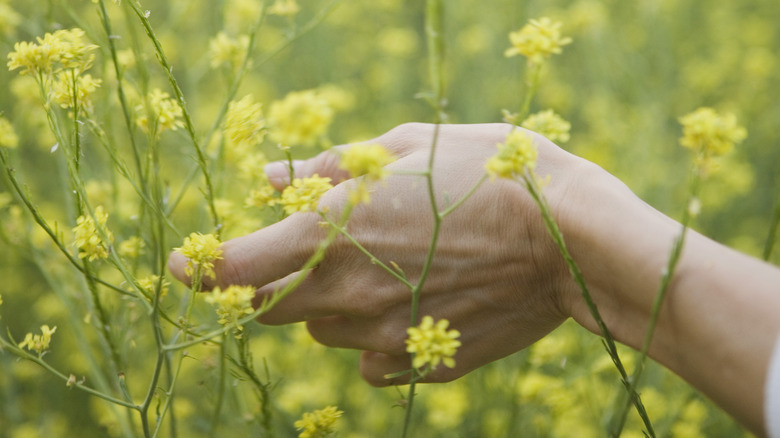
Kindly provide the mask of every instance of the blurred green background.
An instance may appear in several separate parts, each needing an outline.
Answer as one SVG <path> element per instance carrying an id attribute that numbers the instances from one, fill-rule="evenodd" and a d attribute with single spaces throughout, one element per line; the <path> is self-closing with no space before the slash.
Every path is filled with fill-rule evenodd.
<path id="1" fill-rule="evenodd" d="M 780 101 L 780 3 L 774 0 L 666 0 L 488 1 L 447 0 L 444 8 L 448 110 L 451 123 L 500 122 L 502 108 L 517 109 L 523 89 L 524 60 L 504 57 L 509 32 L 542 15 L 563 22 L 562 32 L 575 40 L 547 65 L 532 111 L 552 108 L 572 123 L 572 139 L 563 147 L 606 168 L 654 207 L 675 218 L 682 212 L 690 163 L 688 152 L 676 144 L 680 133 L 677 118 L 703 105 L 736 114 L 749 136 L 702 190 L 703 211 L 694 228 L 709 236 L 757 257 L 761 255 L 778 198 Z M 328 137 L 335 144 L 372 138 L 403 122 L 433 120 L 431 108 L 415 95 L 428 89 L 423 28 L 424 2 L 408 0 L 343 1 L 299 0 L 301 11 L 295 18 L 269 16 L 258 35 L 253 65 L 237 97 L 250 94 L 265 107 L 292 90 L 319 89 L 331 97 L 337 113 Z M 448 384 L 422 387 L 415 417 L 415 436 L 600 436 L 621 384 L 598 338 L 569 322 L 539 344 Z M 357 372 L 358 352 L 327 349 L 311 342 L 303 327 L 253 327 L 252 345 L 256 363 L 267 362 L 278 436 L 295 436 L 292 424 L 302 412 L 334 404 L 344 411 L 339 437 L 398 436 L 404 411 L 392 405 L 404 396 L 394 388 L 374 389 L 361 381 Z M 15 199 L 0 209 L 5 240 L 0 242 L 1 324 L 18 340 L 44 323 L 59 326 L 47 361 L 80 377 L 105 364 L 89 363 L 78 351 L 83 339 L 98 344 L 83 318 L 87 310 L 76 274 L 31 226 Z M 143 3 L 181 84 L 200 136 L 208 131 L 228 86 L 226 70 L 210 67 L 209 42 L 220 30 L 234 36 L 246 33 L 256 16 L 259 0 L 163 0 Z M 0 437 L 121 436 L 122 411 L 68 388 L 39 368 L 0 351 Z M 127 146 L 106 49 L 106 38 L 92 2 L 69 0 L 0 0 L 0 53 L 8 54 L 16 41 L 27 41 L 59 28 L 81 27 L 100 49 L 92 74 L 105 80 L 94 98 L 98 117 L 120 149 Z M 54 142 L 34 90 L 16 73 L 0 69 L 0 112 L 12 122 L 20 138 L 15 170 L 43 211 L 67 233 L 75 219 L 65 211 L 62 162 L 50 150 Z M 731 419 L 676 377 L 657 366 L 650 367 L 642 394 L 660 436 L 699 437 L 735 437 L 746 433 Z M 185 367 L 175 412 L 179 435 L 207 436 L 214 394 L 216 350 L 206 346 L 194 348 Z M 128 381 L 137 382 L 140 394 L 151 370 L 150 335 L 142 308 L 114 297 L 110 305 L 128 363 Z M 121 50 L 138 43 L 151 84 L 166 89 L 166 81 L 138 22 L 125 17 L 124 6 L 108 2 Z M 119 177 L 112 172 L 102 150 L 86 148 L 85 168 L 118 217 L 131 217 Z M 258 426 L 250 420 L 256 404 L 238 390 L 223 410 L 222 433 L 257 434 Z M 176 165 L 193 154 L 185 134 L 180 131 L 163 135 L 167 178 L 180 181 L 194 165 Z M 175 219 L 183 230 L 208 229 L 209 221 L 196 187 L 191 189 Z M 278 53 L 273 50 L 296 29 L 301 29 L 331 3 L 336 6 L 320 23 Z M 236 236 L 261 223 L 255 211 L 239 211 L 232 233 Z M 642 437 L 639 419 L 631 416 L 625 436 Z M 229 175 L 216 176 L 219 196 L 228 196 Z M 23 242 L 28 234 L 37 243 L 33 251 Z M 268 158 L 280 158 L 279 152 L 268 147 Z M 131 233 L 118 226 L 115 232 L 126 237 Z M 0 190 L 11 191 L 4 176 Z M 299 150 L 297 158 L 317 151 Z"/>

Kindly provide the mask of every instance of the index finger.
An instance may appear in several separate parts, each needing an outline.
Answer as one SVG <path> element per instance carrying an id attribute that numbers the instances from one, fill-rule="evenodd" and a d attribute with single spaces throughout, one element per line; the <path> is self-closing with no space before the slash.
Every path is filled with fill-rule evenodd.
<path id="1" fill-rule="evenodd" d="M 298 271 L 314 253 L 319 243 L 324 237 L 324 232 L 318 224 L 319 216 L 315 213 L 295 213 L 281 221 L 244 236 L 224 242 L 220 248 L 222 252 L 222 259 L 216 261 L 214 266 L 215 278 L 203 277 L 203 287 L 208 289 L 216 286 L 225 287 L 232 285 L 248 285 L 259 287 Z M 191 279 L 185 272 L 187 258 L 175 251 L 169 258 L 168 267 L 173 276 L 186 284 L 190 284 Z"/>

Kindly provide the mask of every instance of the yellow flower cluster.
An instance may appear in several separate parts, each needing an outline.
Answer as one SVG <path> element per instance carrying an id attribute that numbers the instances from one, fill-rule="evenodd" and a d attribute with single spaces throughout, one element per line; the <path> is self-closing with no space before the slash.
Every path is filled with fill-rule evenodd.
<path id="1" fill-rule="evenodd" d="M 84 108 L 91 112 L 92 107 L 90 98 L 93 93 L 102 84 L 102 80 L 93 78 L 90 74 L 85 74 L 76 78 L 74 88 L 73 79 L 68 73 L 60 72 L 57 76 L 57 80 L 52 83 L 52 99 L 63 108 L 72 108 L 76 101 Z"/>
<path id="2" fill-rule="evenodd" d="M 521 123 L 522 127 L 538 133 L 544 136 L 553 142 L 566 143 L 570 138 L 570 123 L 565 120 L 551 109 L 531 115 Z"/>
<path id="3" fill-rule="evenodd" d="M 505 56 L 510 57 L 520 55 L 527 57 L 530 63 L 537 64 L 542 63 L 553 54 L 560 54 L 563 46 L 572 42 L 571 38 L 561 36 L 560 32 L 561 22 L 554 22 L 547 17 L 543 17 L 537 20 L 533 19 L 521 29 L 509 34 L 509 38 L 512 46 L 505 51 Z"/>
<path id="4" fill-rule="evenodd" d="M 334 406 L 329 406 L 323 409 L 310 412 L 304 413 L 301 420 L 297 420 L 293 425 L 300 431 L 299 438 L 323 438 L 331 434 L 335 431 L 334 427 L 338 419 L 343 415 L 343 411 L 339 410 Z"/>
<path id="5" fill-rule="evenodd" d="M 195 272 L 196 268 L 200 270 L 200 275 L 205 275 L 212 278 L 216 278 L 213 270 L 215 261 L 221 259 L 222 250 L 220 248 L 221 243 L 217 237 L 213 234 L 204 234 L 193 232 L 190 236 L 186 237 L 181 247 L 174 248 L 175 251 L 179 252 L 188 259 L 185 270 L 186 274 L 192 276 Z"/>
<path id="6" fill-rule="evenodd" d="M 285 146 L 304 145 L 311 146 L 316 144 L 325 134 L 333 118 L 333 110 L 328 102 L 313 90 L 308 90 L 288 93 L 283 100 L 272 102 L 269 110 L 268 121 L 271 135 L 274 140 Z"/>
<path id="7" fill-rule="evenodd" d="M 219 323 L 226 326 L 233 326 L 236 334 L 236 338 L 240 338 L 244 327 L 237 322 L 240 318 L 253 312 L 252 301 L 255 295 L 255 288 L 252 286 L 245 286 L 231 285 L 225 289 L 215 288 L 205 297 L 205 301 L 216 306 L 216 311 L 219 318 Z"/>
<path id="8" fill-rule="evenodd" d="M 247 51 L 249 43 L 249 37 L 243 34 L 237 38 L 232 38 L 224 32 L 219 32 L 217 36 L 210 40 L 209 45 L 209 53 L 212 68 L 217 68 L 223 64 L 227 64 L 235 70 L 239 68 Z"/>
<path id="9" fill-rule="evenodd" d="M 16 148 L 18 144 L 18 137 L 12 125 L 9 120 L 1 116 L 0 117 L 0 147 L 11 148 Z"/>
<path id="10" fill-rule="evenodd" d="M 289 215 L 298 212 L 316 211 L 320 197 L 334 186 L 330 185 L 331 178 L 327 177 L 320 177 L 316 174 L 311 177 L 302 179 L 298 178 L 294 179 L 292 183 L 284 189 L 278 202 L 283 206 L 285 213 Z"/>
<path id="11" fill-rule="evenodd" d="M 63 69 L 67 70 L 72 69 L 79 73 L 88 70 L 91 66 L 95 57 L 93 53 L 97 46 L 85 43 L 83 30 L 76 28 L 68 30 L 59 30 L 53 33 L 46 33 L 43 38 L 38 37 L 36 42 L 17 42 L 14 46 L 14 51 L 8 54 L 8 70 L 22 69 L 21 74 L 41 75 L 59 71 Z"/>
<path id="12" fill-rule="evenodd" d="M 160 299 L 166 296 L 169 290 L 170 282 L 164 278 L 160 281 L 160 277 L 157 275 L 151 275 L 137 280 L 138 284 L 149 296 L 153 296 L 156 292 L 157 285 L 160 284 Z"/>
<path id="13" fill-rule="evenodd" d="M 370 144 L 352 146 L 341 153 L 339 167 L 349 172 L 352 178 L 363 176 L 370 181 L 377 181 L 385 179 L 390 173 L 384 167 L 397 159 L 385 147 L 379 144 Z"/>
<path id="14" fill-rule="evenodd" d="M 342 152 L 340 159 L 339 167 L 349 172 L 351 178 L 363 177 L 351 190 L 349 195 L 350 203 L 355 204 L 362 202 L 367 204 L 370 200 L 370 196 L 366 184 L 368 182 L 375 182 L 383 180 L 389 175 L 389 171 L 384 167 L 397 159 L 384 147 L 379 144 L 353 146 Z"/>
<path id="15" fill-rule="evenodd" d="M 251 148 L 261 143 L 265 134 L 265 121 L 263 117 L 262 107 L 260 103 L 255 103 L 250 94 L 238 101 L 234 101 L 230 102 L 225 118 L 225 126 L 224 131 L 230 147 L 229 149 L 235 157 L 242 158 L 247 155 Z"/>
<path id="16" fill-rule="evenodd" d="M 434 323 L 432 316 L 424 316 L 418 327 L 411 327 L 407 329 L 408 337 L 406 341 L 407 352 L 414 354 L 412 366 L 418 369 L 428 365 L 432 371 L 441 363 L 450 368 L 455 367 L 455 361 L 453 357 L 462 343 L 456 339 L 461 335 L 458 330 L 447 330 L 450 321 L 442 319 Z"/>
<path id="17" fill-rule="evenodd" d="M 183 111 L 179 103 L 167 93 L 156 88 L 149 93 L 148 100 L 149 107 L 148 112 L 144 110 L 144 105 L 139 105 L 136 109 L 140 114 L 136 120 L 136 124 L 148 133 L 155 133 L 159 134 L 165 130 L 176 130 L 184 126 L 182 119 Z"/>
<path id="18" fill-rule="evenodd" d="M 276 191 L 267 180 L 257 189 L 252 189 L 245 200 L 245 205 L 249 207 L 257 207 L 262 208 L 273 205 L 277 202 L 275 196 Z"/>
<path id="19" fill-rule="evenodd" d="M 41 326 L 42 334 L 38 335 L 38 334 L 27 333 L 24 340 L 19 344 L 19 348 L 26 348 L 31 351 L 36 351 L 39 355 L 49 349 L 52 335 L 56 331 L 57 327 L 49 328 L 48 324 Z"/>
<path id="20" fill-rule="evenodd" d="M 692 150 L 696 155 L 696 165 L 704 172 L 715 169 L 714 159 L 724 155 L 732 150 L 735 144 L 742 142 L 747 134 L 746 130 L 737 124 L 736 117 L 732 114 L 720 115 L 711 108 L 703 107 L 678 119 L 683 126 L 683 135 L 679 141 L 682 146 Z"/>
<path id="21" fill-rule="evenodd" d="M 496 154 L 487 161 L 485 167 L 489 175 L 493 178 L 497 177 L 510 179 L 519 175 L 523 175 L 526 169 L 534 169 L 538 153 L 530 135 L 519 129 L 514 129 L 507 137 L 504 143 L 497 145 L 499 150 Z"/>
<path id="22" fill-rule="evenodd" d="M 74 244 L 79 252 L 79 258 L 86 258 L 90 261 L 107 258 L 109 253 L 108 245 L 100 236 L 98 232 L 94 221 L 91 215 L 88 214 L 77 217 L 77 226 L 72 229 L 75 237 Z M 113 241 L 113 235 L 105 226 L 109 214 L 105 212 L 102 206 L 97 206 L 94 211 L 94 216 L 105 233 L 109 240 L 109 242 Z"/>

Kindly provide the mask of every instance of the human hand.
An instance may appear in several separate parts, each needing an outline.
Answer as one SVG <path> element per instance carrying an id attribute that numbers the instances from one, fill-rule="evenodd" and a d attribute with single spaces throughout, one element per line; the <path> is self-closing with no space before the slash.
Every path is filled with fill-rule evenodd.
<path id="1" fill-rule="evenodd" d="M 421 294 L 419 314 L 448 319 L 451 327 L 460 331 L 462 345 L 457 352 L 455 369 L 440 367 L 425 378 L 429 381 L 449 381 L 485 364 L 526 347 L 557 327 L 568 315 L 572 284 L 566 267 L 546 231 L 538 209 L 521 184 L 503 179 L 486 182 L 467 200 L 443 220 L 432 267 Z M 406 329 L 410 322 L 411 290 L 371 261 L 342 236 L 329 247 L 322 263 L 309 273 L 300 286 L 259 319 L 268 325 L 305 321 L 312 336 L 324 345 L 363 350 L 360 369 L 365 379 L 373 385 L 393 384 L 383 376 L 410 368 L 410 359 L 405 350 Z M 398 265 L 413 285 L 419 281 L 433 233 L 433 216 L 425 178 L 417 174 L 396 174 L 375 188 L 370 204 L 355 207 L 347 227 L 350 234 L 381 261 Z M 316 213 L 296 213 L 280 222 L 243 237 L 223 243 L 223 259 L 215 265 L 216 281 L 205 286 L 238 284 L 258 286 L 257 304 L 292 280 L 326 234 Z M 513 127 L 502 124 L 441 126 L 433 171 L 434 186 L 440 211 L 460 199 L 484 174 L 484 164 Z M 537 173 L 551 178 L 544 191 L 559 218 L 567 217 L 565 199 L 578 191 L 576 185 L 586 172 L 585 161 L 568 154 L 539 135 L 534 137 L 539 150 Z M 427 169 L 434 125 L 410 124 L 398 127 L 371 142 L 382 144 L 399 158 L 387 168 L 394 171 L 423 171 Z M 352 181 L 338 166 L 338 154 L 330 151 L 296 165 L 296 177 L 327 176 L 340 183 L 320 200 L 320 207 L 336 213 L 344 207 Z M 269 178 L 278 190 L 285 185 L 286 165 L 269 169 Z M 173 275 L 185 281 L 183 256 L 175 253 L 168 262 Z"/>

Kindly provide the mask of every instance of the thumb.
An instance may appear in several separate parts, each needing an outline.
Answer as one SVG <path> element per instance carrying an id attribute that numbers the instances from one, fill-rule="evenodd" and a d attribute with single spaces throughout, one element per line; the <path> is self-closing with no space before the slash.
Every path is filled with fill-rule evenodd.
<path id="1" fill-rule="evenodd" d="M 214 266 L 215 278 L 203 277 L 203 287 L 207 289 L 215 286 L 226 287 L 232 285 L 250 285 L 259 287 L 298 271 L 315 251 L 320 240 L 324 237 L 322 227 L 318 226 L 319 216 L 315 213 L 300 213 L 292 215 L 281 221 L 247 235 L 224 242 L 220 248 L 222 252 L 222 259 L 216 261 Z M 174 277 L 189 285 L 191 280 L 186 273 L 187 258 L 175 251 L 169 258 L 168 267 Z"/>
<path id="2" fill-rule="evenodd" d="M 286 161 L 278 161 L 269 163 L 265 168 L 265 172 L 271 185 L 277 190 L 281 190 L 286 186 L 290 184 L 290 167 L 292 164 L 292 171 L 295 178 L 303 178 L 310 177 L 316 174 L 322 177 L 331 177 L 333 186 L 349 178 L 349 172 L 339 168 L 340 159 L 339 152 L 346 146 L 339 146 L 323 152 L 312 158 L 307 160 L 294 160 L 290 163 Z"/>

